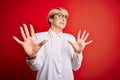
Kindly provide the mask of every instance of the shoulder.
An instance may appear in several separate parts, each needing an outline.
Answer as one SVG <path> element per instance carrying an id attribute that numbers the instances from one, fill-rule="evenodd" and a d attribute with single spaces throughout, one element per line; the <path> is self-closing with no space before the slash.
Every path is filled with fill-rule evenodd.
<path id="1" fill-rule="evenodd" d="M 65 33 L 63 33 L 63 37 L 64 36 L 68 38 L 73 38 L 75 37 L 71 34 Z"/>
<path id="2" fill-rule="evenodd" d="M 63 35 L 66 39 L 71 41 L 75 41 L 75 37 L 71 34 L 65 33 L 63 33 Z"/>
<path id="3" fill-rule="evenodd" d="M 46 32 L 39 32 L 34 35 L 36 36 L 44 36 L 48 34 L 47 30 Z"/>
<path id="4" fill-rule="evenodd" d="M 48 32 L 38 32 L 40 33 L 35 33 L 35 37 L 38 42 L 42 41 L 43 39 L 47 39 Z"/>

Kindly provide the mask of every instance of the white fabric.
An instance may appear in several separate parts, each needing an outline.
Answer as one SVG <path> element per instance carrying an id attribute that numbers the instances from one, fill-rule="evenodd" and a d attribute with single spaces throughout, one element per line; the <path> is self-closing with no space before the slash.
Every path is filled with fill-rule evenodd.
<path id="1" fill-rule="evenodd" d="M 64 33 L 57 34 L 50 29 L 48 30 L 50 31 L 46 32 L 36 33 L 36 38 L 38 43 L 39 43 L 43 40 L 46 39 L 49 41 L 43 46 L 42 47 L 37 53 L 37 58 L 33 60 L 27 60 L 27 62 L 31 69 L 39 71 L 37 73 L 37 75 L 36 80 L 74 80 L 74 78 L 73 74 L 72 69 L 74 70 L 78 70 L 81 65 L 82 57 L 82 53 L 79 54 L 74 52 L 73 48 L 72 47 L 68 42 L 69 40 L 75 42 L 75 38 L 72 35 Z"/>

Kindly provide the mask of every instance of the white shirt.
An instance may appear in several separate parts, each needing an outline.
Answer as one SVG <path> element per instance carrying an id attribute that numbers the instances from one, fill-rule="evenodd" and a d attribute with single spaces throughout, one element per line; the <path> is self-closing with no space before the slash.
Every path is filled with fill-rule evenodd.
<path id="1" fill-rule="evenodd" d="M 50 31 L 46 32 L 36 33 L 36 38 L 38 43 L 39 43 L 43 40 L 46 39 L 48 40 L 37 53 L 37 57 L 35 59 L 31 60 L 27 60 L 28 65 L 34 70 L 38 70 L 36 80 L 74 80 L 73 72 L 72 69 L 74 70 L 78 70 L 81 65 L 82 57 L 82 53 L 79 54 L 74 52 L 73 48 L 72 47 L 68 42 L 69 40 L 75 42 L 75 40 L 74 36 L 70 35 L 71 34 L 62 33 L 62 32 L 58 34 L 57 34 L 50 29 L 48 30 Z"/>

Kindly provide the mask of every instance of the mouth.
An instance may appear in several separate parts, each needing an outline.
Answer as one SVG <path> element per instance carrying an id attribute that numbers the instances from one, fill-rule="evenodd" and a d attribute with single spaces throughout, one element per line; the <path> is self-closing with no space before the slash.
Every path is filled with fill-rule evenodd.
<path id="1" fill-rule="evenodd" d="M 65 25 L 65 23 L 64 22 L 60 22 L 61 25 Z"/>

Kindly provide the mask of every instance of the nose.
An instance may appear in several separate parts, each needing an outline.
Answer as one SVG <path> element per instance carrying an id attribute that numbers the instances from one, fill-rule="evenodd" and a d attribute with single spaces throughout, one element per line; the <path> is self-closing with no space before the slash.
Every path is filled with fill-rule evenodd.
<path id="1" fill-rule="evenodd" d="M 66 18 L 64 17 L 61 19 L 64 21 L 66 21 Z"/>

